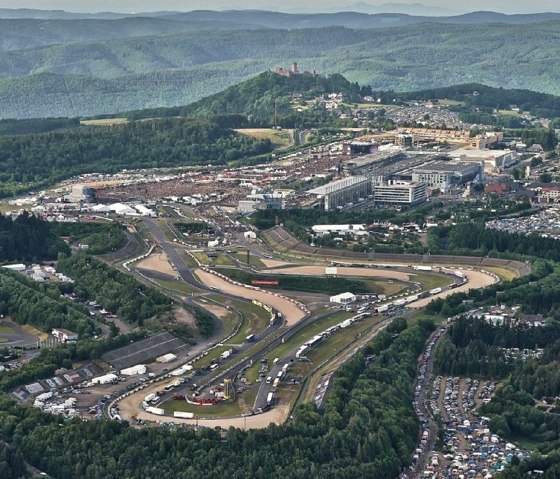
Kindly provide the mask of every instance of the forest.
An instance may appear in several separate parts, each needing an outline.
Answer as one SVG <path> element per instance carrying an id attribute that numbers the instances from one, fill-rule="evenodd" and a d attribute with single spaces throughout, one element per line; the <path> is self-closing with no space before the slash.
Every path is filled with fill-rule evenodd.
<path id="1" fill-rule="evenodd" d="M 417 441 L 418 426 L 410 400 L 416 369 L 417 358 L 434 326 L 430 321 L 407 325 L 405 320 L 397 320 L 387 330 L 381 333 L 339 370 L 323 415 L 318 414 L 310 403 L 295 409 L 293 420 L 282 426 L 273 425 L 263 430 L 248 430 L 231 429 L 223 434 L 210 429 L 195 430 L 184 428 L 148 428 L 139 430 L 120 422 L 72 420 L 62 424 L 59 417 L 44 414 L 33 408 L 20 406 L 4 395 L 0 400 L 0 429 L 5 440 L 14 448 L 13 454 L 22 454 L 26 461 L 60 479 L 106 479 L 128 477 L 173 479 L 204 477 L 209 478 L 281 477 L 292 478 L 316 477 L 338 479 L 361 477 L 380 479 L 397 476 L 401 468 L 409 463 Z M 76 356 L 69 352 L 58 359 L 62 362 Z"/>
<path id="2" fill-rule="evenodd" d="M 126 240 L 125 227 L 119 223 L 88 223 L 82 222 L 78 223 L 60 222 L 54 222 L 51 227 L 55 235 L 62 237 L 68 237 L 72 244 L 83 244 L 89 246 L 88 253 L 93 255 L 104 254 L 110 252 L 115 251 L 123 246 Z"/>
<path id="3" fill-rule="evenodd" d="M 256 140 L 248 136 L 239 134 L 213 120 L 170 119 L 133 122 L 109 127 L 83 127 L 46 133 L 21 136 L 0 136 L 0 197 L 43 186 L 76 174 L 94 171 L 115 172 L 126 169 L 184 166 L 206 164 L 222 165 L 232 161 L 268 153 L 273 149 L 270 140 Z"/>
<path id="4" fill-rule="evenodd" d="M 39 219 L 33 215 L 25 213 L 14 219 L 0 214 L 0 262 L 37 262 L 41 260 L 55 260 L 60 252 L 69 253 L 70 250 L 67 244 L 59 238 L 57 233 L 52 225 Z"/>
<path id="5" fill-rule="evenodd" d="M 95 301 L 105 309 L 115 314 L 130 324 L 141 326 L 148 319 L 170 310 L 173 302 L 167 297 L 155 289 L 145 286 L 133 277 L 117 270 L 96 259 L 93 256 L 81 253 L 70 257 L 62 255 L 59 258 L 58 269 L 70 277 L 75 281 L 74 293 L 82 299 Z"/>
<path id="6" fill-rule="evenodd" d="M 0 268 L 0 314 L 10 317 L 19 324 L 29 324 L 42 331 L 50 332 L 53 328 L 62 327 L 72 330 L 82 336 L 91 336 L 95 333 L 99 333 L 99 329 L 87 313 L 68 300 L 60 300 L 60 290 L 56 287 L 45 286 L 25 277 L 26 276 Z"/>

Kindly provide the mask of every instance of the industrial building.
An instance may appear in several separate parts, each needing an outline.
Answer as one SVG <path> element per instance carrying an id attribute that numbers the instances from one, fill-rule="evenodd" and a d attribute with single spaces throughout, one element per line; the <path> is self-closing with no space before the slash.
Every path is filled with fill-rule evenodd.
<path id="1" fill-rule="evenodd" d="M 472 181 L 477 178 L 482 179 L 484 174 L 484 166 L 482 162 L 468 162 L 452 161 L 448 162 L 444 161 L 434 161 L 411 169 L 411 180 L 414 182 L 421 182 L 426 183 L 429 187 L 436 188 L 446 191 L 453 186 L 458 185 L 463 185 Z"/>
<path id="2" fill-rule="evenodd" d="M 343 225 L 316 225 L 311 228 L 314 233 L 320 236 L 322 236 L 334 233 L 344 235 L 349 233 L 360 236 L 368 235 L 367 229 L 365 224 L 345 224 Z"/>
<path id="3" fill-rule="evenodd" d="M 69 194 L 64 197 L 65 201 L 72 203 L 78 203 L 80 202 L 91 203 L 95 201 L 95 189 L 86 186 L 80 185 L 74 185 L 71 190 Z"/>
<path id="4" fill-rule="evenodd" d="M 56 328 L 52 330 L 52 335 L 59 341 L 63 343 L 69 342 L 73 342 L 78 340 L 78 334 L 64 328 Z"/>
<path id="5" fill-rule="evenodd" d="M 307 191 L 308 195 L 316 197 L 322 207 L 327 211 L 351 206 L 356 203 L 363 201 L 372 195 L 372 182 L 367 176 L 350 176 Z"/>
<path id="6" fill-rule="evenodd" d="M 373 187 L 374 204 L 381 206 L 413 206 L 424 203 L 427 199 L 427 185 L 424 183 L 420 183 L 401 181 L 391 180 L 384 183 L 376 183 Z"/>
<path id="7" fill-rule="evenodd" d="M 454 159 L 460 160 L 462 162 L 467 162 L 484 163 L 484 170 L 488 172 L 495 172 L 503 170 L 514 163 L 516 159 L 516 152 L 509 150 L 493 150 L 471 149 L 459 149 L 448 153 Z"/>

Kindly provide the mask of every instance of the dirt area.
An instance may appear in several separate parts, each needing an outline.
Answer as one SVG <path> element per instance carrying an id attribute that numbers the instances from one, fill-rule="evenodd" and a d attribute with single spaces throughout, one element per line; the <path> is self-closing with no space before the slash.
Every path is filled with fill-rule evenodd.
<path id="1" fill-rule="evenodd" d="M 457 288 L 448 290 L 436 295 L 425 298 L 409 304 L 409 307 L 414 308 L 420 308 L 424 307 L 435 298 L 445 298 L 448 296 L 458 292 L 466 292 L 472 289 L 481 289 L 493 284 L 496 282 L 495 278 L 488 274 L 478 271 L 472 271 L 462 270 L 468 280 L 467 283 Z"/>
<path id="2" fill-rule="evenodd" d="M 229 314 L 229 311 L 225 308 L 215 305 L 209 302 L 204 303 L 200 302 L 196 303 L 202 308 L 208 311 L 216 316 L 221 319 L 222 319 Z"/>
<path id="3" fill-rule="evenodd" d="M 188 311 L 184 308 L 177 308 L 174 313 L 175 313 L 175 318 L 177 322 L 184 324 L 186 324 L 194 328 L 196 328 L 196 324 L 194 316 Z"/>
<path id="4" fill-rule="evenodd" d="M 265 265 L 266 268 L 272 268 L 286 266 L 286 267 L 290 265 L 290 263 L 285 262 L 272 259 L 260 258 L 259 258 L 261 262 Z"/>
<path id="5" fill-rule="evenodd" d="M 337 276 L 370 277 L 375 277 L 392 279 L 396 279 L 404 281 L 408 281 L 410 277 L 409 274 L 401 272 L 382 269 L 361 268 L 351 267 L 337 267 Z M 269 273 L 280 274 L 309 275 L 320 276 L 325 274 L 325 266 L 297 266 L 295 267 L 270 270 Z"/>
<path id="6" fill-rule="evenodd" d="M 293 303 L 274 294 L 261 291 L 257 291 L 234 285 L 210 273 L 197 269 L 194 272 L 201 282 L 210 287 L 216 288 L 221 291 L 229 294 L 252 300 L 256 299 L 265 304 L 269 305 L 282 314 L 288 326 L 294 325 L 300 321 L 305 317 L 305 313 Z"/>
<path id="7" fill-rule="evenodd" d="M 158 253 L 154 253 L 145 259 L 140 261 L 135 264 L 135 266 L 142 269 L 155 271 L 161 273 L 173 276 L 176 276 L 177 274 L 169 262 L 167 257 L 165 253 L 161 252 L 156 252 Z"/>

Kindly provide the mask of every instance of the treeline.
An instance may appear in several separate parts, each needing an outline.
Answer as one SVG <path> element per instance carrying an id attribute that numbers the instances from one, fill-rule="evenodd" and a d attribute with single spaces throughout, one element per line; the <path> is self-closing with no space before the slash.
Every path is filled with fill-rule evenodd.
<path id="1" fill-rule="evenodd" d="M 80 120 L 76 118 L 41 118 L 39 119 L 33 119 L 11 120 L 13 119 L 0 120 L 0 135 L 22 135 L 44 133 L 62 129 L 73 128 L 80 126 Z"/>
<path id="2" fill-rule="evenodd" d="M 0 477 L 3 479 L 22 479 L 30 476 L 28 472 L 21 453 L 20 451 L 10 446 L 3 442 L 0 442 Z"/>
<path id="3" fill-rule="evenodd" d="M 264 478 L 281 476 L 290 479 L 313 477 L 345 479 L 360 477 L 379 479 L 397 476 L 401 468 L 408 465 L 418 437 L 418 424 L 410 399 L 416 372 L 417 358 L 434 326 L 430 321 L 407 326 L 406 321 L 396 321 L 338 371 L 323 415 L 318 414 L 312 404 L 297 407 L 292 421 L 280 426 L 272 425 L 262 430 L 248 430 L 230 429 L 225 436 L 211 429 L 203 429 L 197 432 L 189 428 L 148 428 L 140 430 L 115 421 L 64 421 L 59 417 L 42 413 L 36 409 L 18 405 L 6 397 L 0 398 L 0 426 L 4 439 L 18 449 L 29 463 L 60 479 L 108 479 L 126 477 L 159 477 L 163 479 L 204 476 L 210 479 L 226 477 L 237 478 L 249 477 Z"/>
<path id="4" fill-rule="evenodd" d="M 49 332 L 54 328 L 63 327 L 71 330 L 82 336 L 91 336 L 99 331 L 91 318 L 76 306 L 60 299 L 60 292 L 57 287 L 50 289 L 20 274 L 6 270 L 0 269 L 0 314 L 10 317 L 19 324 L 28 324 L 42 331 Z"/>
<path id="5" fill-rule="evenodd" d="M 108 224 L 102 223 L 87 223 L 81 222 L 77 223 L 61 222 L 56 222 L 52 224 L 52 230 L 57 236 L 68 237 L 70 238 L 71 243 L 76 243 L 88 245 L 88 253 L 94 255 L 107 253 L 118 249 L 122 247 L 126 240 L 125 227 L 119 223 L 112 223 Z"/>
<path id="6" fill-rule="evenodd" d="M 381 288 L 376 288 L 371 285 L 367 284 L 363 281 L 337 277 L 328 277 L 322 278 L 314 277 L 283 275 L 270 275 L 262 276 L 239 269 L 222 268 L 217 271 L 235 281 L 250 285 L 253 280 L 277 280 L 279 285 L 270 289 L 310 292 L 315 293 L 330 294 L 334 295 L 350 291 L 355 294 L 361 294 L 382 293 Z"/>
<path id="7" fill-rule="evenodd" d="M 106 127 L 84 127 L 42 134 L 0 137 L 0 197 L 11 195 L 22 190 L 44 185 L 73 175 L 92 171 L 113 172 L 125 169 L 165 167 L 206 164 L 221 165 L 229 162 L 270 152 L 272 148 L 270 140 L 256 140 L 246 135 L 239 134 L 214 120 L 170 118 L 166 119 L 134 122 Z"/>
<path id="8" fill-rule="evenodd" d="M 552 238 L 545 238 L 537 234 L 527 235 L 517 234 L 486 228 L 483 222 L 469 222 L 467 223 L 459 223 L 455 226 L 431 228 L 429 233 L 432 238 L 432 253 L 436 253 L 435 249 L 445 245 L 444 249 L 447 253 L 461 255 L 461 254 L 485 256 L 491 253 L 502 253 L 510 257 L 521 257 L 530 256 L 560 262 L 560 242 Z"/>
<path id="9" fill-rule="evenodd" d="M 76 281 L 74 291 L 81 299 L 94 300 L 105 309 L 115 314 L 128 323 L 142 326 L 146 320 L 171 309 L 172 303 L 170 299 L 158 291 L 144 285 L 131 276 L 123 273 L 86 254 L 80 254 L 69 257 L 61 255 L 57 268 Z"/>
<path id="10" fill-rule="evenodd" d="M 56 259 L 59 252 L 69 253 L 69 247 L 58 237 L 54 227 L 49 223 L 43 221 L 32 215 L 25 213 L 13 219 L 0 214 L 0 261 L 5 262 L 19 261 L 26 262 L 37 262 L 41 260 L 49 260 Z"/>

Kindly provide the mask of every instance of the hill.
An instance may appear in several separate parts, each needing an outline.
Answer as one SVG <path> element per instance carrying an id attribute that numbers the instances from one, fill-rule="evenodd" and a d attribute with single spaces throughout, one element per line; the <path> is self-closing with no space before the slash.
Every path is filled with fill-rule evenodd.
<path id="1" fill-rule="evenodd" d="M 350 80 L 380 90 L 410 91 L 466 83 L 480 83 L 495 87 L 522 88 L 553 94 L 560 94 L 560 86 L 556 80 L 560 75 L 560 65 L 551 60 L 560 56 L 560 45 L 556 39 L 560 21 L 524 25 L 487 24 L 417 24 L 405 28 L 351 29 L 337 27 L 285 30 L 271 29 L 189 32 L 70 43 L 27 49 L 0 52 L 0 88 L 0 118 L 11 118 L 70 116 L 87 116 L 148 108 L 184 105 L 213 94 L 268 69 L 298 61 L 302 68 L 327 74 L 340 73 Z"/>

